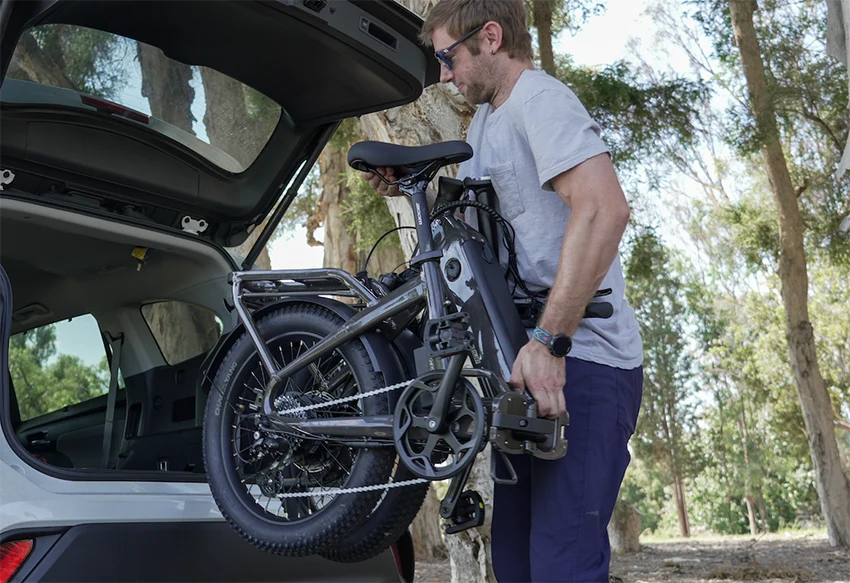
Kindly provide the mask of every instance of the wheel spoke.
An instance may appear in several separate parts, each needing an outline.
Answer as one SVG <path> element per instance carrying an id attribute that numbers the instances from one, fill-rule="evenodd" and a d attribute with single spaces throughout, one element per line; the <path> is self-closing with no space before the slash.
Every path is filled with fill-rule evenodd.
<path id="1" fill-rule="evenodd" d="M 329 489 L 345 486 L 351 480 L 354 462 L 362 451 L 324 440 L 288 434 L 262 426 L 259 422 L 263 417 L 262 403 L 270 377 L 261 360 L 253 355 L 252 364 L 241 373 L 237 393 L 226 400 L 232 415 L 232 439 L 231 452 L 237 479 L 245 486 L 245 492 L 257 503 L 255 512 L 284 521 L 304 520 L 320 512 L 339 496 L 329 493 Z M 359 388 L 350 365 L 340 350 L 334 350 L 310 362 L 298 373 L 289 376 L 273 394 L 273 398 L 288 397 L 283 407 L 288 408 L 358 395 Z M 267 345 L 277 366 L 285 366 L 305 354 L 315 343 L 315 337 L 293 333 Z M 313 409 L 300 415 L 306 419 L 335 417 L 346 418 L 362 416 L 360 399 L 351 402 Z M 258 430 L 262 436 L 273 437 L 281 442 L 285 450 L 279 451 L 256 448 L 254 434 Z M 282 494 L 303 493 L 303 497 L 281 498 Z M 260 451 L 265 451 L 266 455 L 260 458 Z"/>

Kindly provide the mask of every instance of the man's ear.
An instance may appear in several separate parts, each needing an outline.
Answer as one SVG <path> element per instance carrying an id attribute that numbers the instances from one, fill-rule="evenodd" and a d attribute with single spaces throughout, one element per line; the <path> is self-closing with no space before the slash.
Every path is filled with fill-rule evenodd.
<path id="1" fill-rule="evenodd" d="M 499 50 L 502 45 L 503 39 L 503 30 L 500 24 L 494 21 L 488 21 L 484 26 L 482 30 L 482 36 L 486 45 L 482 49 L 491 54 L 495 54 Z"/>

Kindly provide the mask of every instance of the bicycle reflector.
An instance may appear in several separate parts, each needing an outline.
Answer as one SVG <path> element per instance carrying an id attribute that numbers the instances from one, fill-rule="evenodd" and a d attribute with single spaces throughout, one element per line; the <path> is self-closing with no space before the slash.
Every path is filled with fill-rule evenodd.
<path id="1" fill-rule="evenodd" d="M 33 540 L 19 540 L 0 544 L 0 583 L 7 583 L 17 571 L 29 555 L 33 546 Z"/>

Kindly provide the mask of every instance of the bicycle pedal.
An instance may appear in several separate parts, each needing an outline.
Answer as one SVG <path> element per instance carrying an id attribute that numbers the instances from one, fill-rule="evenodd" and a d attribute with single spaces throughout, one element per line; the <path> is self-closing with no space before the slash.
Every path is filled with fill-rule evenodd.
<path id="1" fill-rule="evenodd" d="M 484 523 L 485 515 L 485 508 L 483 500 L 478 492 L 473 490 L 468 490 L 463 493 L 459 499 L 452 516 L 448 519 L 448 523 L 444 527 L 445 534 L 454 534 L 472 528 L 480 527 Z"/>

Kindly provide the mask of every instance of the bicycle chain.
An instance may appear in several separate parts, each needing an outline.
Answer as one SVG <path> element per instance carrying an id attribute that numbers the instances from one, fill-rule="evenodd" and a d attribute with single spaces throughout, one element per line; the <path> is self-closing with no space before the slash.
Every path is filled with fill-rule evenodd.
<path id="1" fill-rule="evenodd" d="M 365 392 L 324 402 L 276 411 L 276 415 L 287 416 L 291 416 L 303 412 L 330 407 L 340 404 L 389 392 L 409 385 L 414 379 L 410 379 L 396 384 Z"/>
<path id="2" fill-rule="evenodd" d="M 421 484 L 430 481 L 422 477 L 398 482 L 391 481 L 384 484 L 346 488 L 335 488 L 323 491 L 321 493 L 295 492 L 278 494 L 274 497 L 284 499 L 288 498 L 309 497 L 366 492 L 380 490 L 384 490 Z M 276 411 L 278 415 L 290 416 L 300 413 L 317 409 L 325 408 L 364 398 L 386 393 L 409 385 L 415 379 L 411 379 L 396 384 L 354 395 L 320 403 Z"/>
<path id="3" fill-rule="evenodd" d="M 347 488 L 337 488 L 325 490 L 319 493 L 301 492 L 281 493 L 274 496 L 278 498 L 315 497 L 331 495 L 354 493 L 359 493 L 378 490 L 388 490 L 394 488 L 410 486 L 429 482 L 429 480 L 422 478 L 417 478 L 398 482 L 389 482 L 382 484 L 367 486 Z"/>

